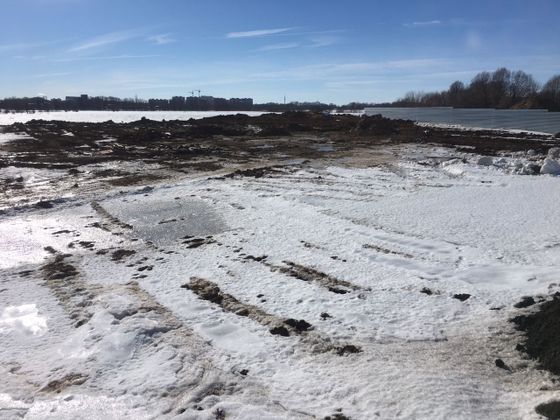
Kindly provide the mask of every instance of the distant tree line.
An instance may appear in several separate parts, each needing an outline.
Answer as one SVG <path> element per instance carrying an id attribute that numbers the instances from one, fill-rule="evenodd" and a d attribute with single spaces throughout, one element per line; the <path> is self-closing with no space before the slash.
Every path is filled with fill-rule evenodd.
<path id="1" fill-rule="evenodd" d="M 511 109 L 542 108 L 552 111 L 560 111 L 560 75 L 555 75 L 542 86 L 529 74 L 522 71 L 511 71 L 506 68 L 500 68 L 493 72 L 482 72 L 476 75 L 467 86 L 461 81 L 454 81 L 448 89 L 440 92 L 409 92 L 403 98 L 391 103 L 378 103 L 354 102 L 344 105 L 329 104 L 320 102 L 300 102 L 278 103 L 272 102 L 255 104 L 251 98 L 234 98 L 228 99 L 209 96 L 175 96 L 170 99 L 155 99 L 121 98 L 102 96 L 91 97 L 87 95 L 75 96 L 68 96 L 64 99 L 39 97 L 7 98 L 0 100 L 0 112 L 49 111 L 76 111 L 80 110 L 149 111 L 161 110 L 168 111 L 265 111 L 276 112 L 309 110 L 318 112 L 331 111 L 361 110 L 367 107 L 438 107 Z"/>
<path id="2" fill-rule="evenodd" d="M 511 71 L 506 68 L 500 68 L 493 72 L 482 72 L 477 74 L 467 86 L 462 81 L 456 81 L 451 84 L 448 90 L 428 93 L 420 92 L 408 92 L 405 96 L 389 105 L 404 107 L 440 107 L 477 108 L 516 109 L 543 108 L 552 111 L 560 111 L 560 75 L 555 75 L 542 86 L 534 80 L 533 76 L 522 71 Z"/>
<path id="3" fill-rule="evenodd" d="M 129 111 L 133 110 L 142 111 L 153 111 L 157 110 L 174 111 L 202 111 L 207 110 L 230 111 L 247 111 L 253 109 L 253 98 L 234 98 L 228 99 L 209 96 L 175 96 L 170 99 L 152 99 L 146 100 L 135 98 L 122 98 L 102 96 L 91 97 L 85 94 L 80 96 L 68 96 L 64 99 L 55 98 L 49 99 L 42 97 L 27 97 L 19 98 L 13 97 L 0 100 L 0 110 L 7 112 L 14 111 L 18 112 L 27 111 L 65 111 L 96 110 Z"/>

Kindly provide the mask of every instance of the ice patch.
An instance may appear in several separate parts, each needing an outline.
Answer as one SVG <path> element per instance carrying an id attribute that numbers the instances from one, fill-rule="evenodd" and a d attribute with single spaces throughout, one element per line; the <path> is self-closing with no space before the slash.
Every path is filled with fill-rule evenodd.
<path id="1" fill-rule="evenodd" d="M 176 200 L 171 197 L 162 199 L 159 195 L 154 197 L 149 196 L 138 196 L 130 198 L 126 201 L 118 199 L 102 203 L 108 212 L 122 221 L 133 226 L 134 232 L 144 239 L 160 245 L 174 242 L 185 235 L 196 236 L 203 236 L 216 234 L 225 231 L 227 227 L 217 212 L 208 204 L 201 200 L 193 199 L 186 199 Z"/>
<path id="2" fill-rule="evenodd" d="M 479 158 L 477 162 L 478 165 L 485 166 L 489 166 L 493 165 L 493 158 L 489 156 L 484 156 L 480 158 Z"/>
<path id="3" fill-rule="evenodd" d="M 14 306 L 9 306 L 4 309 L 0 318 L 0 333 L 15 331 L 24 335 L 42 336 L 48 330 L 47 326 L 46 317 L 40 316 L 36 304 L 24 304 L 26 305 Z"/>

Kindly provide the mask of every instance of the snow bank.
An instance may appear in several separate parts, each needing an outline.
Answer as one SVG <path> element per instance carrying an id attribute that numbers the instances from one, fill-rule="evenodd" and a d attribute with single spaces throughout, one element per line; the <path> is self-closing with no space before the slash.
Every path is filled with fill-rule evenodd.
<path id="1" fill-rule="evenodd" d="M 548 158 L 555 159 L 556 159 L 560 158 L 560 147 L 553 147 L 548 150 L 548 155 L 547 153 Z"/>
<path id="2" fill-rule="evenodd" d="M 18 140 L 29 139 L 33 138 L 24 133 L 0 133 L 0 145 L 6 143 Z"/>
<path id="3" fill-rule="evenodd" d="M 41 336 L 48 330 L 47 326 L 46 317 L 40 316 L 36 304 L 24 304 L 26 305 L 14 306 L 10 306 L 4 309 L 0 318 L 0 333 L 3 333 L 13 331 L 26 335 Z"/>
<path id="4" fill-rule="evenodd" d="M 541 168 L 540 173 L 543 174 L 560 175 L 560 162 L 554 159 L 548 158 L 546 158 Z"/>

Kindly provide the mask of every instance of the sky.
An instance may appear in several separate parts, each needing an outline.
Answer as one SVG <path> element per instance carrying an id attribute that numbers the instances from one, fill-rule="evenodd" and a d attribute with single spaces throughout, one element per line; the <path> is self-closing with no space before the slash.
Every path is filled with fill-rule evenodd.
<path id="1" fill-rule="evenodd" d="M 0 0 L 0 97 L 45 95 L 50 98 L 81 94 L 146 98 L 168 98 L 175 95 L 188 96 L 197 89 L 201 94 L 223 97 L 252 97 L 258 102 L 277 101 L 318 101 L 341 104 L 354 101 L 375 102 L 393 101 L 411 90 L 429 91 L 446 89 L 454 80 L 469 82 L 477 72 L 504 67 L 529 72 L 541 83 L 560 71 L 560 0 L 492 0 L 446 1 L 360 0 L 346 1 L 304 0 Z"/>

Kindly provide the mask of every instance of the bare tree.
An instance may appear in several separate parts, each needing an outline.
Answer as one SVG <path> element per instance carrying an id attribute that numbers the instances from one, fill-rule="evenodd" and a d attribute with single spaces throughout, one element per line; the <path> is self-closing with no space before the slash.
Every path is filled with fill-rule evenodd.
<path id="1" fill-rule="evenodd" d="M 510 88 L 510 93 L 512 104 L 516 104 L 520 102 L 525 101 L 528 99 L 534 98 L 539 88 L 539 86 L 532 76 L 522 71 L 517 71 L 512 74 L 512 78 Z"/>
<path id="2" fill-rule="evenodd" d="M 550 110 L 560 111 L 560 75 L 556 75 L 549 79 L 545 84 L 542 89 L 540 94 L 541 102 L 544 106 Z"/>
<path id="3" fill-rule="evenodd" d="M 447 98 L 448 100 L 448 104 L 454 107 L 458 107 L 462 106 L 464 98 L 465 87 L 463 82 L 459 81 L 455 81 L 450 85 Z"/>

